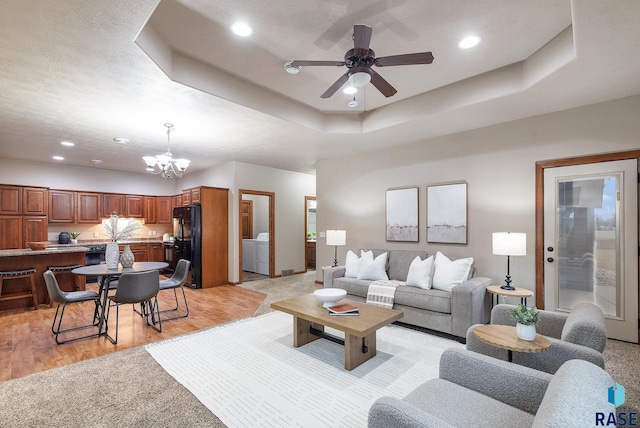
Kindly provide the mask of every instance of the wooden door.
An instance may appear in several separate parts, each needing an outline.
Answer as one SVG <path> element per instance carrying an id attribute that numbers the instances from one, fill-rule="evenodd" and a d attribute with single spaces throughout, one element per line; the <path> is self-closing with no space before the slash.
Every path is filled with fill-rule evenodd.
<path id="1" fill-rule="evenodd" d="M 240 208 L 241 212 L 240 214 L 241 226 L 241 233 L 242 239 L 253 239 L 253 201 L 249 200 L 242 200 Z"/>
<path id="2" fill-rule="evenodd" d="M 102 196 L 100 193 L 86 192 L 76 192 L 76 205 L 77 209 L 76 216 L 76 223 L 97 224 L 101 223 L 102 214 L 101 203 Z"/>
<path id="3" fill-rule="evenodd" d="M 110 194 L 107 193 L 103 194 L 102 207 L 103 212 L 102 213 L 103 217 L 108 217 L 114 212 L 121 216 L 125 214 L 124 195 L 120 194 Z"/>
<path id="4" fill-rule="evenodd" d="M 23 204 L 22 211 L 22 215 L 42 215 L 46 216 L 48 212 L 48 190 L 44 188 L 23 187 L 22 192 L 22 200 Z"/>
<path id="5" fill-rule="evenodd" d="M 0 249 L 22 249 L 24 246 L 22 237 L 23 233 L 22 224 L 22 216 L 0 216 Z"/>
<path id="6" fill-rule="evenodd" d="M 48 241 L 48 225 L 46 216 L 24 216 L 22 221 L 23 229 L 23 237 L 22 248 L 28 242 Z"/>
<path id="7" fill-rule="evenodd" d="M 17 186 L 6 186 L 2 185 L 4 186 L 0 186 L 0 214 L 7 215 L 17 215 L 22 214 L 22 191 L 21 187 Z"/>
<path id="8" fill-rule="evenodd" d="M 125 195 L 126 209 L 126 217 L 139 218 L 144 218 L 144 197 L 137 195 Z"/>
<path id="9" fill-rule="evenodd" d="M 158 224 L 172 224 L 172 197 L 168 196 L 161 196 L 156 198 L 156 215 Z"/>
<path id="10" fill-rule="evenodd" d="M 75 193 L 71 191 L 53 190 L 49 190 L 49 223 L 75 223 Z"/>
<path id="11" fill-rule="evenodd" d="M 157 212 L 156 197 L 148 196 L 144 196 L 144 216 L 146 224 L 157 224 Z"/>

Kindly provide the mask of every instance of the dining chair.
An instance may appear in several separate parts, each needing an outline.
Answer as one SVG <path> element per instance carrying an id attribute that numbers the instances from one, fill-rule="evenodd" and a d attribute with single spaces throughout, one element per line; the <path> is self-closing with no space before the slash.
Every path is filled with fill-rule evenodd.
<path id="1" fill-rule="evenodd" d="M 183 286 L 187 282 L 191 261 L 184 259 L 180 259 L 177 263 L 174 273 L 171 278 L 160 281 L 159 287 L 160 291 L 167 290 L 173 290 L 175 302 L 175 306 L 170 309 L 159 310 L 160 313 L 175 312 L 180 312 L 177 294 L 177 290 L 180 289 L 182 293 L 185 307 L 185 313 L 162 319 L 165 321 L 188 317 L 189 311 L 185 292 Z"/>
<path id="2" fill-rule="evenodd" d="M 51 301 L 57 304 L 57 306 L 51 329 L 57 344 L 61 344 L 79 339 L 100 336 L 99 328 L 102 315 L 100 308 L 100 299 L 98 293 L 89 290 L 83 291 L 79 291 L 65 292 L 61 290 L 55 276 L 51 270 L 48 270 L 43 274 L 48 292 Z M 93 319 L 92 323 L 64 329 L 61 328 L 63 316 L 67 305 L 75 303 L 87 302 L 93 301 L 95 305 Z M 84 329 L 97 326 L 98 332 L 61 341 L 59 337 L 60 334 L 76 330 Z"/>
<path id="3" fill-rule="evenodd" d="M 147 325 L 153 327 L 158 333 L 162 331 L 157 295 L 159 290 L 159 273 L 155 270 L 150 271 L 130 273 L 124 273 L 119 277 L 118 284 L 115 294 L 108 296 L 108 306 L 106 315 L 105 328 L 106 336 L 113 344 L 117 344 L 118 336 L 119 314 L 119 306 L 125 304 L 138 304 L 148 305 L 148 310 L 144 310 L 144 315 Z M 108 323 L 112 305 L 116 307 L 116 329 L 115 338 L 109 335 L 108 330 Z M 151 316 L 151 323 L 149 319 Z"/>

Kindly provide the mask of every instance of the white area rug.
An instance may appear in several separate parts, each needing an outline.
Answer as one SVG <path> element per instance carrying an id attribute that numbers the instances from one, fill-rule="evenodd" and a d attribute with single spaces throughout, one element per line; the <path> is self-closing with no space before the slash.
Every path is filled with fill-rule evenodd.
<path id="1" fill-rule="evenodd" d="M 449 347 L 465 347 L 458 342 L 396 326 L 385 327 L 377 332 L 378 355 L 350 372 L 344 370 L 344 350 L 341 345 L 321 339 L 295 349 L 292 344 L 292 316 L 279 312 L 274 312 L 255 318 L 249 318 L 235 323 L 148 345 L 146 349 L 167 372 L 188 389 L 208 408 L 229 427 L 366 427 L 369 407 L 377 398 L 386 395 L 402 398 L 426 380 L 438 377 L 439 358 L 442 352 Z M 332 334 L 344 336 L 338 331 L 327 329 Z"/>

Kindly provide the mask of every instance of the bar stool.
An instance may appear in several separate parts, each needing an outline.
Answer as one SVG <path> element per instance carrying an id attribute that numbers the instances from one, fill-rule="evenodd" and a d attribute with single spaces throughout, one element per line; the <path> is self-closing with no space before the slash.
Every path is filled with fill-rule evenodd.
<path id="1" fill-rule="evenodd" d="M 71 273 L 72 270 L 83 266 L 79 264 L 73 264 L 75 265 L 57 266 L 50 266 L 46 268 L 51 271 L 54 275 L 60 273 Z M 75 289 L 70 291 L 78 291 L 81 289 L 80 284 L 80 276 L 74 274 Z M 48 298 L 49 304 L 51 304 L 51 297 Z"/>
<path id="2" fill-rule="evenodd" d="M 26 269 L 7 271 L 0 271 L 0 301 L 6 301 L 31 297 L 34 309 L 38 310 L 34 273 L 35 275 L 35 268 L 28 268 Z M 29 278 L 30 284 L 30 291 L 23 290 L 18 292 L 14 292 L 7 294 L 3 294 L 3 286 L 6 281 L 20 279 L 22 278 Z"/>

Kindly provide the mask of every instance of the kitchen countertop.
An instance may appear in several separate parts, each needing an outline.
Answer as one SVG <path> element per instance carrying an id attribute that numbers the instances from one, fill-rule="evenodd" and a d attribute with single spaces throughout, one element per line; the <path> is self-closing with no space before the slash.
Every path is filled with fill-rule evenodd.
<path id="1" fill-rule="evenodd" d="M 59 244 L 56 242 L 52 242 L 49 248 L 53 247 L 60 248 L 69 248 L 82 246 L 86 246 L 103 245 L 107 244 L 112 241 L 106 240 L 82 240 L 75 244 Z M 118 242 L 119 245 L 124 245 L 147 244 L 161 244 L 164 242 L 160 239 L 144 239 L 146 240 L 139 239 L 141 240 L 119 241 Z"/>
<path id="2" fill-rule="evenodd" d="M 72 246 L 54 247 L 49 247 L 43 250 L 19 249 L 8 249 L 0 250 L 0 257 L 30 256 L 35 255 L 52 254 L 73 253 L 84 252 L 88 251 L 88 248 L 77 245 Z"/>

